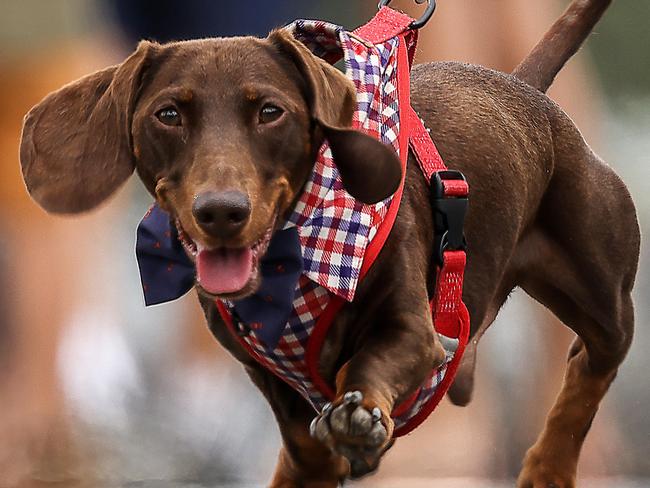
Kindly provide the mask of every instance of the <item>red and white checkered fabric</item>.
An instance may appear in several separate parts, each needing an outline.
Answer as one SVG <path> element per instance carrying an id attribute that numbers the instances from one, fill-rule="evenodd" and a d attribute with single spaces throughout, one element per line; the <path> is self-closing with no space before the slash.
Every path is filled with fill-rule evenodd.
<path id="1" fill-rule="evenodd" d="M 297 227 L 303 249 L 306 275 L 322 287 L 348 301 L 353 299 L 358 282 L 366 248 L 381 224 L 392 201 L 392 197 L 374 205 L 366 205 L 356 200 L 345 191 L 329 147 L 324 144 L 316 161 L 313 172 L 287 224 Z M 347 76 L 354 82 L 357 94 L 357 108 L 353 117 L 353 127 L 363 131 L 389 145 L 399 154 L 398 136 L 400 124 L 400 111 L 397 86 L 397 37 L 377 46 L 369 47 L 340 27 L 320 21 L 298 21 L 287 28 L 316 55 L 332 62 L 344 57 Z"/>
<path id="2" fill-rule="evenodd" d="M 255 335 L 255 331 L 241 339 L 250 346 L 259 362 L 284 380 L 297 391 L 317 409 L 321 409 L 327 400 L 314 384 L 310 376 L 306 359 L 307 344 L 318 318 L 329 302 L 330 298 L 329 292 L 303 275 L 299 279 L 291 316 L 280 340 L 275 348 L 271 349 Z"/>

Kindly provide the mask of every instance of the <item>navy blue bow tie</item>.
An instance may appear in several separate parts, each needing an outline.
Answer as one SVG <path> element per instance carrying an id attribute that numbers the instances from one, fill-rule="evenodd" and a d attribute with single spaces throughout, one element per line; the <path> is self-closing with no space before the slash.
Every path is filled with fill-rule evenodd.
<path id="1" fill-rule="evenodd" d="M 241 300 L 234 301 L 234 310 L 243 326 L 255 330 L 255 334 L 270 348 L 275 349 L 291 313 L 297 282 L 303 270 L 303 260 L 300 242 L 296 227 L 274 232 L 265 256 L 260 260 L 261 284 L 259 290 L 253 295 Z M 136 252 L 146 306 L 158 304 L 174 300 L 184 295 L 193 287 L 195 280 L 195 266 L 186 254 L 178 237 L 176 227 L 171 221 L 169 215 L 155 204 L 140 223 L 137 230 Z"/>

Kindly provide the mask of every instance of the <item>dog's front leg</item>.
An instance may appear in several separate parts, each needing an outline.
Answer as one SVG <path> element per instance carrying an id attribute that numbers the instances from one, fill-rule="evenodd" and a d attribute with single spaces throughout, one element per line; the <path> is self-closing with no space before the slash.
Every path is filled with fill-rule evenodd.
<path id="1" fill-rule="evenodd" d="M 423 382 L 434 366 L 442 364 L 445 353 L 434 330 L 423 279 L 421 285 L 414 290 L 413 284 L 396 289 L 380 308 L 368 336 L 359 350 L 341 369 L 336 375 L 336 397 L 313 422 L 311 428 L 312 435 L 349 460 L 352 478 L 362 476 L 376 469 L 383 454 L 392 444 L 394 425 L 391 414 L 396 405 L 410 396 Z"/>
<path id="2" fill-rule="evenodd" d="M 246 366 L 247 373 L 269 402 L 277 420 L 283 441 L 274 475 L 268 488 L 337 488 L 349 473 L 349 465 L 346 459 L 337 453 L 333 452 L 319 441 L 309 435 L 309 425 L 314 415 L 314 410 L 303 398 L 285 383 L 258 365 Z"/>

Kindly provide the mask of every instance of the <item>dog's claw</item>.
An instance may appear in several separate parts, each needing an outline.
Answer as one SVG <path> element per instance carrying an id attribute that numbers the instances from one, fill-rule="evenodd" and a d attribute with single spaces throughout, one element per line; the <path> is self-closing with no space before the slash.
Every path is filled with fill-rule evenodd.
<path id="1" fill-rule="evenodd" d="M 382 415 L 381 410 L 377 407 L 375 407 L 372 411 L 372 417 L 373 423 L 375 423 L 381 420 Z"/>
<path id="2" fill-rule="evenodd" d="M 310 424 L 310 435 L 314 438 L 322 442 L 327 443 L 328 439 L 330 435 L 329 428 L 327 424 L 327 419 L 321 416 L 317 416 Z"/>
<path id="3" fill-rule="evenodd" d="M 310 435 L 312 438 L 316 438 L 316 426 L 319 419 L 319 418 L 317 415 L 311 422 L 309 428 Z"/>
<path id="4" fill-rule="evenodd" d="M 344 396 L 344 403 L 349 405 L 350 404 L 358 405 L 363 399 L 363 394 L 359 391 L 355 391 L 351 392 L 347 392 Z"/>

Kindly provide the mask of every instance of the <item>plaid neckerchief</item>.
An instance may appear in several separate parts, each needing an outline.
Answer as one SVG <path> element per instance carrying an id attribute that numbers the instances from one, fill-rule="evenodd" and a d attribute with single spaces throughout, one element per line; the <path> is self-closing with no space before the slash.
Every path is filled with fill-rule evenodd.
<path id="1" fill-rule="evenodd" d="M 392 201 L 392 197 L 373 205 L 367 205 L 356 200 L 345 191 L 329 146 L 325 143 L 321 149 L 310 178 L 287 224 L 297 227 L 303 251 L 304 273 L 310 280 L 347 301 L 352 301 L 358 284 L 366 248 L 376 233 Z M 397 38 L 371 47 L 341 27 L 324 22 L 300 20 L 286 27 L 316 55 L 331 63 L 343 57 L 348 78 L 354 83 L 357 95 L 357 106 L 353 119 L 353 127 L 392 146 L 399 156 L 398 136 L 400 124 L 397 83 Z"/>

